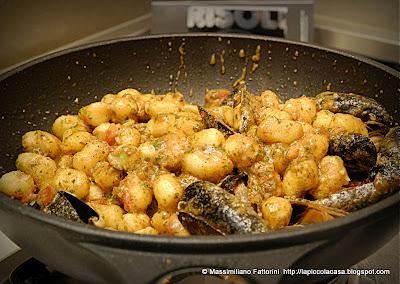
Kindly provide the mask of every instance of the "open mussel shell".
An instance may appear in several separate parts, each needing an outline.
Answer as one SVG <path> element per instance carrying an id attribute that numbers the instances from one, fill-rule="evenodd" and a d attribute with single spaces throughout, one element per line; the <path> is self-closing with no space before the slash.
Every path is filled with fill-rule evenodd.
<path id="1" fill-rule="evenodd" d="M 178 211 L 178 218 L 184 227 L 189 231 L 191 235 L 225 235 L 226 233 L 221 231 L 217 228 L 214 227 L 205 220 L 199 217 L 194 216 L 191 214 L 187 212 L 180 211 L 179 213 Z"/>
<path id="2" fill-rule="evenodd" d="M 377 192 L 373 182 L 369 182 L 358 186 L 344 189 L 338 192 L 332 194 L 325 198 L 314 201 L 314 203 L 325 206 L 339 209 L 344 210 L 348 212 L 355 211 L 361 208 L 363 208 L 369 205 L 377 202 L 381 197 L 379 193 Z"/>
<path id="3" fill-rule="evenodd" d="M 384 107 L 375 100 L 371 98 L 351 93 L 342 93 L 327 91 L 316 95 L 316 101 L 320 109 L 328 110 L 334 113 L 343 113 L 350 114 L 361 119 L 373 128 L 375 127 L 379 128 L 391 126 L 393 120 Z"/>
<path id="4" fill-rule="evenodd" d="M 292 206 L 293 210 L 289 225 L 302 225 L 315 224 L 333 220 L 333 219 L 347 215 L 346 211 L 336 208 L 325 206 L 314 201 L 286 196 L 285 198 L 289 200 Z"/>
<path id="5" fill-rule="evenodd" d="M 378 192 L 381 192 L 381 194 L 389 194 L 400 189 L 400 127 L 398 126 L 390 129 L 386 136 L 382 140 L 380 144 L 380 151 L 379 151 L 376 165 L 374 168 L 374 184 Z"/>
<path id="6" fill-rule="evenodd" d="M 376 160 L 376 164 L 369 173 L 369 179 L 374 181 L 364 183 L 360 185 L 347 188 L 332 194 L 326 198 L 317 200 L 314 202 L 322 205 L 337 208 L 348 211 L 354 211 L 375 203 L 393 193 L 399 191 L 400 187 L 400 127 L 395 127 L 390 129 L 384 138 L 380 141 L 379 152 Z M 365 160 L 359 159 L 359 163 L 371 165 L 372 161 L 367 159 L 370 157 L 366 155 Z M 372 148 L 370 141 L 365 143 L 358 143 L 368 149 L 368 147 Z M 366 140 L 365 136 L 360 139 L 361 141 Z M 365 150 L 362 152 L 369 152 Z M 340 142 L 343 143 L 344 139 Z"/>
<path id="7" fill-rule="evenodd" d="M 325 212 L 333 216 L 334 217 L 342 217 L 348 214 L 346 211 L 342 210 L 342 209 L 324 205 L 319 203 L 318 201 L 314 201 L 305 199 L 291 197 L 289 196 L 284 197 L 289 200 L 292 206 L 297 206 L 304 209 L 310 208 L 321 211 L 321 212 Z"/>
<path id="8" fill-rule="evenodd" d="M 238 86 L 236 87 L 235 92 L 239 95 L 240 99 L 240 103 L 238 106 L 240 110 L 239 121 L 239 129 L 238 129 L 240 133 L 244 133 L 248 131 L 249 130 L 251 126 L 255 124 L 254 111 L 254 110 L 251 104 L 251 97 L 254 97 L 255 95 L 249 92 L 247 89 L 246 83 L 243 81 L 244 82 L 240 82 Z"/>
<path id="9" fill-rule="evenodd" d="M 247 186 L 248 179 L 248 175 L 246 173 L 235 170 L 237 171 L 232 174 L 227 176 L 217 185 L 220 187 L 230 193 L 234 194 L 235 189 L 240 183 L 244 183 Z"/>
<path id="10" fill-rule="evenodd" d="M 240 99 L 241 101 L 240 95 L 237 91 L 237 89 L 236 89 L 226 97 L 221 103 L 222 106 L 228 106 L 234 108 L 239 104 L 240 104 Z"/>
<path id="11" fill-rule="evenodd" d="M 43 209 L 44 212 L 70 220 L 88 224 L 94 218 L 99 218 L 99 215 L 88 205 L 70 193 L 63 191 L 58 191 L 53 201 Z"/>
<path id="12" fill-rule="evenodd" d="M 267 226 L 262 218 L 260 218 L 251 206 L 242 202 L 234 195 L 229 193 L 220 187 L 205 181 L 199 181 L 193 183 L 186 188 L 183 196 L 178 206 L 179 211 L 179 215 L 184 216 L 187 220 L 185 228 L 192 234 L 207 233 L 210 227 L 217 232 L 224 234 L 242 234 L 259 233 L 268 231 Z M 185 227 L 185 220 L 183 224 Z"/>
<path id="13" fill-rule="evenodd" d="M 224 136 L 227 137 L 232 135 L 236 133 L 236 132 L 227 125 L 216 118 L 201 106 L 197 106 L 205 128 L 207 129 L 210 128 L 214 128 L 218 130 L 223 133 Z"/>
<path id="14" fill-rule="evenodd" d="M 375 165 L 377 160 L 377 153 L 376 148 L 373 142 L 368 137 L 361 134 L 353 133 L 343 133 L 335 136 L 330 140 L 328 154 L 331 155 L 335 155 L 341 157 L 347 170 L 349 174 L 353 176 L 362 175 L 367 175 Z"/>

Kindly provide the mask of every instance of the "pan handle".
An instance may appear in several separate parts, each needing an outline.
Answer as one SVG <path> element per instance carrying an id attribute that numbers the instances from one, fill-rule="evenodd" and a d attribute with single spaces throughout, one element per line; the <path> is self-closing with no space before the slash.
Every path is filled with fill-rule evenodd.
<path id="1" fill-rule="evenodd" d="M 185 283 L 191 282 L 194 283 L 199 283 L 198 279 L 201 280 L 201 283 L 208 283 L 207 280 L 210 279 L 210 283 L 220 284 L 254 284 L 261 283 L 254 279 L 250 276 L 246 275 L 209 275 L 208 270 L 203 267 L 188 267 L 172 271 L 167 273 L 154 282 L 154 284 L 177 283 L 180 281 L 185 280 Z"/>
<path id="2" fill-rule="evenodd" d="M 218 282 L 224 283 L 223 278 L 228 283 L 246 284 L 265 283 L 280 283 L 283 275 L 283 269 L 289 268 L 306 254 L 325 244 L 326 240 L 317 242 L 308 243 L 280 248 L 262 248 L 256 251 L 248 251 L 217 254 L 191 253 L 187 253 L 180 251 L 170 253 L 142 251 L 131 248 L 118 248 L 92 243 L 82 243 L 79 245 L 90 251 L 97 258 L 109 263 L 110 270 L 115 271 L 115 275 L 108 274 L 108 279 L 116 277 L 114 283 L 131 283 L 134 278 L 136 283 L 174 283 L 188 277 L 207 275 L 206 277 L 211 277 L 215 276 L 220 278 Z M 237 269 L 235 272 L 228 275 L 223 273 L 218 273 L 218 269 L 227 271 Z M 272 271 L 272 273 L 262 273 L 254 272 L 254 268 L 260 271 L 263 269 Z M 222 279 L 219 274 L 223 275 Z M 218 279 L 214 279 L 214 283 Z"/>

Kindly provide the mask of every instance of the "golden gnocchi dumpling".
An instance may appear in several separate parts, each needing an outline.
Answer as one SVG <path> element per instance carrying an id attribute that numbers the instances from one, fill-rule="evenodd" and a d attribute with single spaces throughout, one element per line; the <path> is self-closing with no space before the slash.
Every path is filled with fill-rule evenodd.
<path id="1" fill-rule="evenodd" d="M 172 102 L 176 104 L 180 107 L 184 105 L 185 103 L 183 94 L 177 91 L 173 91 L 175 92 L 169 92 L 164 95 L 162 99 L 162 101 L 167 102 Z"/>
<path id="2" fill-rule="evenodd" d="M 178 203 L 183 195 L 184 190 L 181 185 L 178 179 L 173 174 L 167 173 L 166 174 L 162 174 L 156 177 L 154 181 L 153 186 L 154 195 L 157 201 L 158 207 L 159 209 L 173 212 L 177 210 Z"/>
<path id="3" fill-rule="evenodd" d="M 68 154 L 73 154 L 80 151 L 86 144 L 96 139 L 93 135 L 88 132 L 84 132 L 80 131 L 79 132 L 75 132 L 68 135 L 66 137 L 65 133 L 63 139 L 61 146 L 63 153 Z"/>
<path id="4" fill-rule="evenodd" d="M 194 114 L 199 115 L 198 109 L 197 105 L 188 103 L 185 103 L 185 104 L 180 107 L 182 108 L 180 108 L 182 112 L 189 112 Z"/>
<path id="5" fill-rule="evenodd" d="M 132 145 L 137 147 L 139 146 L 141 141 L 141 137 L 140 132 L 136 129 L 132 127 L 124 126 L 121 127 L 121 128 L 116 131 L 115 141 L 117 145 Z"/>
<path id="6" fill-rule="evenodd" d="M 234 166 L 228 155 L 223 150 L 212 147 L 208 147 L 204 150 L 193 150 L 192 152 L 186 153 L 183 157 L 182 163 L 182 167 L 183 171 L 200 179 L 205 180 L 212 182 L 217 183 L 221 180 L 226 176 L 232 172 Z"/>
<path id="7" fill-rule="evenodd" d="M 356 133 L 368 136 L 368 131 L 366 126 L 362 120 L 349 114 L 346 114 L 338 113 L 334 115 L 334 119 L 332 124 L 332 128 L 336 129 L 340 129 L 338 130 L 350 133 Z"/>
<path id="8" fill-rule="evenodd" d="M 176 124 L 176 115 L 172 113 L 160 113 L 152 118 L 147 124 L 147 127 L 153 137 L 157 138 L 162 136 L 166 134 L 172 129 L 173 129 Z"/>
<path id="9" fill-rule="evenodd" d="M 103 190 L 102 190 L 100 186 L 99 186 L 95 183 L 94 182 L 90 182 L 89 191 L 86 197 L 86 201 L 92 201 L 101 200 L 104 196 Z"/>
<path id="10" fill-rule="evenodd" d="M 154 101 L 150 104 L 149 104 L 147 112 L 149 116 L 153 118 L 162 113 L 176 113 L 179 111 L 179 107 L 175 102 L 169 101 Z"/>
<path id="11" fill-rule="evenodd" d="M 106 161 L 99 161 L 94 167 L 92 170 L 92 176 L 95 182 L 105 191 L 109 191 L 115 186 L 117 186 L 123 177 L 123 175 L 122 171 L 116 169 L 112 166 Z"/>
<path id="12" fill-rule="evenodd" d="M 316 117 L 312 125 L 313 125 L 314 128 L 324 129 L 322 130 L 328 131 L 329 127 L 330 129 L 333 122 L 335 114 L 327 110 L 322 110 L 318 112 L 317 111 Z"/>
<path id="13" fill-rule="evenodd" d="M 150 221 L 150 217 L 145 213 L 140 212 L 138 213 L 134 212 L 136 213 L 128 213 L 124 214 L 122 218 L 123 220 L 124 226 L 124 230 L 130 232 L 135 232 L 150 227 L 151 223 Z"/>
<path id="14" fill-rule="evenodd" d="M 129 145 L 126 145 L 114 146 L 109 154 L 107 159 L 111 166 L 118 170 L 122 170 L 126 171 L 133 170 L 140 161 L 141 157 L 139 152 L 137 148 L 133 145 L 127 144 Z"/>
<path id="15" fill-rule="evenodd" d="M 225 150 L 230 159 L 231 159 L 238 168 L 245 168 L 250 166 L 256 162 L 260 161 L 264 156 L 264 151 L 260 144 L 253 138 L 247 136 L 243 134 L 235 134 L 228 137 L 225 144 Z"/>
<path id="16" fill-rule="evenodd" d="M 288 165 L 290 161 L 288 153 L 289 151 L 289 145 L 282 143 L 272 143 L 274 144 L 266 145 L 264 148 L 265 152 L 265 156 L 273 163 L 274 169 L 277 173 L 282 174 Z"/>
<path id="17" fill-rule="evenodd" d="M 348 184 L 350 180 L 345 167 L 343 161 L 340 157 L 336 156 L 325 156 L 320 162 L 319 167 L 319 183 L 318 187 L 310 191 L 312 196 L 317 199 L 321 199 L 327 197 L 331 194 L 335 193 L 341 190 L 343 186 Z"/>
<path id="18" fill-rule="evenodd" d="M 303 197 L 309 190 L 315 189 L 318 185 L 318 169 L 317 165 L 315 161 L 311 159 L 306 159 L 302 160 L 296 160 L 292 161 L 286 169 L 283 178 L 283 194 L 287 196 L 299 197 Z"/>
<path id="19" fill-rule="evenodd" d="M 33 153 L 20 153 L 16 161 L 16 165 L 17 169 L 31 176 L 37 186 L 41 189 L 45 187 L 50 183 L 56 172 L 57 166 L 55 161 L 48 157 L 39 154 Z"/>
<path id="20" fill-rule="evenodd" d="M 120 206 L 113 204 L 102 204 L 95 202 L 88 202 L 87 204 L 93 208 L 99 216 L 99 219 L 94 221 L 93 224 L 98 227 L 103 228 L 118 230 L 124 230 L 125 226 L 123 219 L 124 211 Z"/>
<path id="21" fill-rule="evenodd" d="M 189 233 L 183 226 L 179 220 L 176 214 L 177 213 L 165 211 L 160 210 L 154 214 L 151 219 L 151 225 L 161 234 L 173 235 L 178 236 L 186 236 L 190 235 Z"/>
<path id="22" fill-rule="evenodd" d="M 107 158 L 110 151 L 110 148 L 108 144 L 102 141 L 95 140 L 95 141 L 87 143 L 82 149 L 82 150 L 76 153 L 73 158 L 73 167 L 78 170 L 85 172 L 90 177 L 92 173 L 92 170 L 97 163 L 101 161 L 105 161 Z"/>
<path id="23" fill-rule="evenodd" d="M 135 99 L 142 96 L 142 93 L 137 90 L 133 88 L 126 88 L 128 89 L 124 89 L 118 92 L 117 95 L 119 97 L 128 97 L 134 99 Z"/>
<path id="24" fill-rule="evenodd" d="M 320 131 L 312 126 L 313 125 L 305 122 L 300 121 L 300 125 L 301 124 L 303 129 L 304 135 L 310 135 L 320 133 Z"/>
<path id="25" fill-rule="evenodd" d="M 119 186 L 114 188 L 113 193 L 116 196 L 123 202 L 124 208 L 127 212 L 144 212 L 150 204 L 153 198 L 153 193 L 149 184 L 145 181 L 140 179 L 137 175 L 131 172 L 120 182 Z"/>
<path id="26" fill-rule="evenodd" d="M 275 108 L 277 109 L 281 103 L 281 101 L 277 94 L 270 90 L 266 90 L 262 92 L 260 96 L 261 98 L 261 102 L 263 107 L 271 108 Z"/>
<path id="27" fill-rule="evenodd" d="M 153 142 L 147 141 L 143 143 L 137 148 L 138 150 L 139 155 L 142 160 L 148 162 L 153 162 L 155 161 L 157 156 L 157 152 L 156 148 L 157 144 L 155 146 Z"/>
<path id="28" fill-rule="evenodd" d="M 210 129 L 205 129 L 200 131 L 196 133 L 191 136 L 191 144 L 193 148 L 200 149 L 206 148 L 207 146 L 216 147 L 223 147 L 225 143 L 225 138 L 222 132 L 214 128 L 208 128 Z"/>
<path id="29" fill-rule="evenodd" d="M 115 94 L 110 94 L 112 93 L 108 94 L 107 94 L 102 97 L 101 102 L 108 104 L 109 104 L 117 97 L 119 97 Z"/>
<path id="30" fill-rule="evenodd" d="M 55 136 L 47 132 L 39 130 L 31 131 L 24 134 L 22 138 L 22 144 L 26 152 L 31 152 L 43 155 L 52 158 L 56 158 L 61 152 L 61 141 Z"/>
<path id="31" fill-rule="evenodd" d="M 298 158 L 310 158 L 316 160 L 314 161 L 319 161 L 327 154 L 329 145 L 329 140 L 327 135 L 319 134 L 307 134 L 309 135 L 304 135 L 301 139 L 296 141 L 290 145 L 290 148 L 288 152 L 288 156 L 291 161 Z"/>
<path id="32" fill-rule="evenodd" d="M 137 107 L 136 119 L 140 122 L 145 122 L 149 121 L 151 117 L 149 116 L 148 111 L 149 106 L 154 102 L 152 101 L 159 101 L 161 100 L 161 96 L 157 96 L 150 94 L 142 94 L 140 95 L 135 95 L 134 97 Z"/>
<path id="33" fill-rule="evenodd" d="M 2 192 L 8 196 L 19 199 L 34 193 L 36 189 L 33 178 L 29 175 L 21 171 L 12 171 L 3 175 L 0 179 L 0 192 Z"/>
<path id="34" fill-rule="evenodd" d="M 112 132 L 114 141 L 112 142 L 116 142 L 115 141 L 116 130 L 117 132 L 121 126 L 113 123 L 106 122 L 99 125 L 95 128 L 94 129 L 92 133 L 97 139 L 108 142 L 108 141 L 112 140 L 108 137 L 112 135 L 111 134 L 110 132 Z M 108 143 L 111 145 L 114 143 Z"/>
<path id="35" fill-rule="evenodd" d="M 62 139 L 65 132 L 65 131 L 70 130 L 70 132 L 86 131 L 86 132 L 90 131 L 90 128 L 76 115 L 62 115 L 55 120 L 52 126 L 52 133 L 60 139 Z"/>
<path id="36" fill-rule="evenodd" d="M 186 135 L 191 135 L 200 130 L 203 126 L 198 115 L 191 112 L 179 112 L 177 113 L 162 113 L 158 114 L 154 117 L 148 122 L 147 127 L 152 136 L 156 138 L 163 136 L 169 132 L 173 132 L 178 130 L 182 131 Z"/>
<path id="37" fill-rule="evenodd" d="M 282 228 L 289 225 L 292 213 L 292 207 L 290 201 L 284 198 L 280 197 L 273 196 L 263 201 L 261 210 L 263 218 L 267 221 L 268 227 L 273 230 Z"/>
<path id="38" fill-rule="evenodd" d="M 182 166 L 184 154 L 191 149 L 190 141 L 188 137 L 181 131 L 177 131 L 168 133 L 162 137 L 157 139 L 152 142 L 157 154 L 155 159 L 158 165 L 167 170 L 172 172 L 176 172 L 180 170 Z"/>
<path id="39" fill-rule="evenodd" d="M 57 164 L 58 168 L 73 168 L 73 155 L 63 155 L 57 160 Z"/>
<path id="40" fill-rule="evenodd" d="M 203 127 L 203 123 L 202 123 L 200 115 L 196 114 L 192 112 L 178 112 L 176 115 L 176 119 L 174 127 L 179 130 L 183 132 L 185 135 L 190 136 L 204 128 Z"/>
<path id="41" fill-rule="evenodd" d="M 301 97 L 287 100 L 283 106 L 283 110 L 291 114 L 294 120 L 302 121 L 307 123 L 311 123 L 314 121 L 317 111 L 317 107 L 316 102 L 313 98 L 309 98 L 304 96 Z"/>
<path id="42" fill-rule="evenodd" d="M 158 231 L 153 228 L 154 227 L 149 226 L 145 228 L 134 232 L 134 233 L 138 234 L 153 235 L 157 235 L 159 234 Z"/>
<path id="43" fill-rule="evenodd" d="M 281 120 L 293 120 L 292 115 L 289 113 L 285 111 L 273 108 L 268 108 L 262 107 L 256 115 L 257 122 L 260 123 L 265 119 L 268 117 L 274 117 Z"/>
<path id="44" fill-rule="evenodd" d="M 88 178 L 85 173 L 77 170 L 68 168 L 60 169 L 57 170 L 53 180 L 53 186 L 58 190 L 67 191 L 73 194 L 80 199 L 84 199 L 89 192 L 90 183 Z"/>
<path id="45" fill-rule="evenodd" d="M 302 126 L 299 122 L 283 119 L 282 120 L 275 117 L 269 116 L 258 125 L 257 130 L 257 135 L 263 142 L 270 143 L 284 143 L 289 144 L 299 139 L 304 135 Z"/>
<path id="46" fill-rule="evenodd" d="M 315 121 L 313 122 L 313 126 L 322 130 L 326 132 L 331 136 L 340 133 L 344 132 L 353 133 L 357 133 L 362 134 L 366 136 L 368 135 L 368 131 L 365 124 L 362 121 L 362 120 L 349 114 L 336 113 L 335 114 L 327 110 L 318 111 Z"/>
<path id="47" fill-rule="evenodd" d="M 93 127 L 96 127 L 103 123 L 109 122 L 111 118 L 111 114 L 112 112 L 109 104 L 108 104 L 101 102 L 95 102 L 93 103 L 88 105 L 80 109 L 79 114 L 78 114 L 80 119 L 81 119 L 87 124 Z"/>
<path id="48" fill-rule="evenodd" d="M 133 100 L 128 97 L 124 96 L 125 97 L 115 97 L 110 103 L 111 117 L 111 121 L 117 123 L 122 123 L 127 120 L 130 119 L 135 118 L 135 114 L 137 113 L 137 106 L 134 100 Z"/>

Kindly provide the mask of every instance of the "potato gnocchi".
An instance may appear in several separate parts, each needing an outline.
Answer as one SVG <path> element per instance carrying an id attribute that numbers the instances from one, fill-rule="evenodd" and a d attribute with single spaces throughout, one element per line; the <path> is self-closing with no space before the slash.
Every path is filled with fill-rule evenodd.
<path id="1" fill-rule="evenodd" d="M 22 145 L 25 152 L 20 154 L 16 161 L 16 170 L 5 174 L 0 179 L 0 191 L 25 203 L 36 202 L 43 206 L 49 205 L 58 190 L 68 191 L 91 206 L 100 216 L 93 224 L 97 227 L 140 234 L 165 234 L 186 237 L 189 233 L 177 217 L 178 205 L 188 184 L 200 180 L 218 184 L 228 176 L 240 170 L 248 175 L 248 183 L 235 188 L 234 193 L 241 201 L 257 207 L 257 214 L 267 222 L 270 229 L 279 229 L 288 226 L 292 213 L 292 206 L 286 197 L 322 199 L 343 189 L 350 181 L 345 165 L 341 157 L 328 155 L 329 140 L 339 133 L 354 133 L 369 135 L 365 122 L 349 114 L 335 113 L 319 108 L 315 99 L 303 96 L 282 102 L 278 95 L 270 90 L 265 90 L 258 96 L 251 97 L 249 103 L 251 112 L 244 108 L 244 101 L 238 105 L 236 101 L 225 104 L 224 100 L 233 95 L 227 90 L 208 90 L 205 97 L 207 111 L 237 134 L 228 136 L 216 127 L 207 127 L 196 106 L 185 101 L 180 92 L 170 92 L 163 95 L 144 94 L 134 89 L 126 89 L 114 94 L 107 94 L 98 102 L 94 102 L 80 109 L 78 115 L 62 115 L 53 122 L 51 133 L 41 130 L 31 131 L 22 136 Z M 251 125 L 245 125 L 240 116 L 249 113 L 254 115 Z"/>

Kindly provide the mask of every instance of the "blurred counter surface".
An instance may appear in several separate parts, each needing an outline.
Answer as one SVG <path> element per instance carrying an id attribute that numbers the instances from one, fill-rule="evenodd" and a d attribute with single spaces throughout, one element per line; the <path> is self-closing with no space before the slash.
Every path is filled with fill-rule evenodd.
<path id="1" fill-rule="evenodd" d="M 168 33 L 200 30 L 195 27 L 187 28 L 194 23 L 187 20 L 188 13 L 193 15 L 194 7 L 239 7 L 243 10 L 261 9 L 265 15 L 269 10 L 269 15 L 261 25 L 270 29 L 270 34 L 294 40 L 310 41 L 320 45 L 357 53 L 383 61 L 399 64 L 399 0 L 252 0 L 198 1 L 176 0 L 119 0 L 115 1 L 103 0 L 70 1 L 62 0 L 42 0 L 34 1 L 14 0 L 12 1 L 0 1 L 0 72 L 7 70 L 21 63 L 49 52 L 96 41 L 118 37 L 139 35 L 149 33 Z M 252 25 L 248 12 L 243 18 L 243 24 Z M 246 32 L 260 32 L 256 28 Z"/>
<path id="2" fill-rule="evenodd" d="M 33 58 L 55 51 L 87 43 L 119 37 L 141 35 L 149 32 L 151 24 L 151 0 L 118 0 L 114 1 L 102 0 L 69 1 L 65 0 L 43 0 L 33 1 L 17 0 L 9 1 L 0 1 L 0 72 L 13 67 Z"/>

